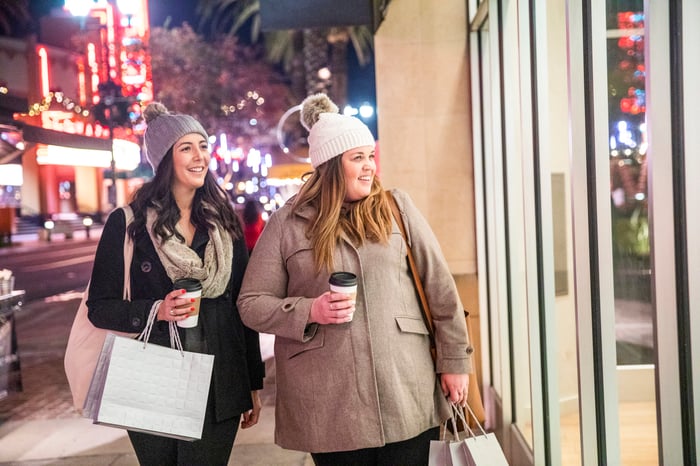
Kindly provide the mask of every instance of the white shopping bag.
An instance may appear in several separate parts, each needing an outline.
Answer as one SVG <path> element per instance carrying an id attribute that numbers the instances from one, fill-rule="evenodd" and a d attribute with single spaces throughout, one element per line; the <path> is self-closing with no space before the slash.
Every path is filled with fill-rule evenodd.
<path id="1" fill-rule="evenodd" d="M 470 436 L 463 440 L 464 444 L 469 466 L 509 466 L 507 460 L 495 434 L 491 433 L 486 433 L 483 427 L 474 414 L 471 408 L 467 405 L 466 412 L 476 420 L 476 425 L 480 433 L 476 433 L 467 427 Z M 457 415 L 460 416 L 465 426 L 469 425 L 462 415 L 462 411 L 457 411 Z"/>
<path id="2" fill-rule="evenodd" d="M 186 440 L 195 440 L 201 438 L 214 360 L 213 355 L 183 351 L 175 326 L 170 324 L 171 340 L 176 349 L 147 343 L 155 314 L 153 309 L 146 329 L 137 340 L 108 333 L 93 376 L 83 410 L 84 416 L 92 419 L 94 423 Z"/>
<path id="3" fill-rule="evenodd" d="M 493 433 L 489 433 L 482 435 L 477 435 L 463 440 L 466 447 L 470 466 L 508 466 L 508 463 L 503 452 L 498 440 Z"/>
<path id="4" fill-rule="evenodd" d="M 440 440 L 432 440 L 430 443 L 428 466 L 469 466 L 467 449 L 464 443 L 459 436 L 453 406 L 453 413 L 452 417 L 447 419 L 441 429 L 442 433 Z M 452 434 L 446 425 L 451 422 L 452 424 Z M 446 438 L 453 435 L 453 439 Z"/>
<path id="5" fill-rule="evenodd" d="M 463 441 L 437 440 L 439 441 L 431 441 L 429 453 L 429 466 L 469 466 L 466 448 Z"/>

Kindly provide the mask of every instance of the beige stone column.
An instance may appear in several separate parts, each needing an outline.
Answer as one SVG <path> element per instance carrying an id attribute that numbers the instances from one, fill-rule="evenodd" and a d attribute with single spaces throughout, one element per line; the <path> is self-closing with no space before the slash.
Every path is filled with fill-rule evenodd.
<path id="1" fill-rule="evenodd" d="M 375 35 L 377 106 L 378 129 L 380 149 L 381 179 L 386 188 L 397 187 L 407 191 L 427 218 L 436 233 L 452 271 L 455 275 L 476 273 L 476 256 L 470 97 L 469 87 L 466 6 L 465 0 L 394 0 L 389 5 L 388 14 Z"/>
<path id="2" fill-rule="evenodd" d="M 432 227 L 440 243 L 456 282 L 464 306 L 470 313 L 474 345 L 479 353 L 479 320 L 471 114 L 466 1 L 460 0 L 391 0 L 386 17 L 375 35 L 375 61 L 380 171 L 381 180 L 386 188 L 401 188 L 409 193 Z"/>

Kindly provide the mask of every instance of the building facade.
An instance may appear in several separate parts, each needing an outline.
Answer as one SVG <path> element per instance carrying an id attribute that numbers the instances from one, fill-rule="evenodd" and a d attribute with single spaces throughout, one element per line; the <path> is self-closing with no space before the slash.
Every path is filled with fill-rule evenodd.
<path id="1" fill-rule="evenodd" d="M 378 132 L 381 143 L 381 175 L 384 186 L 407 189 L 435 230 L 477 332 L 477 369 L 488 412 L 487 427 L 495 431 L 512 465 L 690 465 L 698 463 L 698 409 L 694 401 L 700 389 L 700 314 L 698 310 L 700 283 L 700 221 L 691 213 L 695 200 L 700 200 L 700 161 L 694 154 L 700 134 L 700 119 L 693 110 L 700 105 L 700 88 L 692 84 L 700 72 L 696 49 L 700 33 L 692 24 L 700 17 L 700 3 L 694 0 L 440 0 L 375 0 L 369 14 L 374 26 Z M 34 64 L 9 68 L 27 76 L 13 77 L 8 89 L 24 81 L 41 90 L 41 54 L 34 43 L 28 52 L 9 53 L 0 42 L 0 61 L 29 57 Z M 25 199 L 46 211 L 38 152 L 23 155 Z M 64 113 L 65 96 L 80 103 L 80 79 L 65 86 L 60 102 L 51 89 L 15 96 Z M 107 202 L 104 169 L 77 169 L 73 174 L 100 193 L 98 204 Z M 105 79 L 116 68 L 102 67 L 89 87 Z M 55 169 L 53 191 L 60 193 L 61 169 Z M 79 60 L 69 54 L 64 63 L 80 68 Z M 70 115 L 71 127 L 81 120 Z M 48 51 L 49 60 L 61 54 Z"/>
<path id="2" fill-rule="evenodd" d="M 0 171 L 12 170 L 21 163 L 21 179 L 0 177 L 8 185 L 2 184 L 3 204 L 17 209 L 21 216 L 37 216 L 44 219 L 70 217 L 79 214 L 100 216 L 125 200 L 141 180 L 132 180 L 130 175 L 142 162 L 139 127 L 130 124 L 140 113 L 140 105 L 152 101 L 152 86 L 144 44 L 147 40 L 148 20 L 146 0 L 127 2 L 120 10 L 114 2 L 86 0 L 66 2 L 67 6 L 39 20 L 39 34 L 24 39 L 0 38 L 0 84 L 5 94 L 2 100 L 4 120 L 1 132 L 4 140 L 17 139 L 22 142 L 9 151 L 14 160 L 3 160 Z M 27 103 L 22 110 L 4 104 L 9 98 Z M 8 192 L 17 194 L 10 199 Z"/>
<path id="3" fill-rule="evenodd" d="M 375 35 L 378 128 L 382 147 L 382 178 L 385 185 L 407 188 L 436 231 L 467 306 L 478 323 L 481 388 L 487 401 L 488 427 L 495 430 L 512 465 L 697 465 L 697 418 L 699 317 L 697 299 L 700 246 L 692 207 L 700 195 L 700 163 L 694 155 L 700 122 L 694 110 L 700 102 L 696 45 L 700 38 L 692 23 L 700 17 L 700 4 L 693 1 L 594 0 L 589 2 L 542 0 L 393 0 Z"/>

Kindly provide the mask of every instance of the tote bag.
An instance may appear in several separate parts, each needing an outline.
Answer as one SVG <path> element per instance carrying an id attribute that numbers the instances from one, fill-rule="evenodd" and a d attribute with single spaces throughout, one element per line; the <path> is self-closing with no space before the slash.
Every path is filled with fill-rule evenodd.
<path id="1" fill-rule="evenodd" d="M 64 357 L 64 368 L 73 399 L 74 406 L 80 413 L 83 409 L 84 403 L 98 358 L 107 334 L 108 330 L 95 327 L 88 318 L 88 309 L 86 303 L 89 291 L 89 283 L 84 292 L 72 325 Z M 123 300 L 130 300 L 130 267 L 133 254 L 133 243 L 126 229 L 124 240 L 124 271 Z M 126 227 L 133 221 L 133 211 L 128 205 L 123 208 L 126 218 Z M 136 337 L 138 333 L 126 333 L 112 332 L 123 336 Z"/>
<path id="2" fill-rule="evenodd" d="M 85 403 L 84 416 L 92 419 L 93 423 L 185 440 L 196 440 L 201 438 L 214 360 L 212 355 L 183 351 L 179 335 L 174 323 L 169 323 L 171 342 L 175 348 L 170 348 L 148 343 L 149 336 L 157 313 L 157 308 L 160 303 L 156 302 L 152 307 L 146 327 L 137 340 L 109 333 L 106 337 Z"/>

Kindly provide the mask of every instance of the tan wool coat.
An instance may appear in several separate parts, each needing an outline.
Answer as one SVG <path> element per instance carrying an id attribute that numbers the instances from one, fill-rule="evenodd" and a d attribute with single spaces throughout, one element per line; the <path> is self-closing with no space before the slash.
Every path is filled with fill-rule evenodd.
<path id="1" fill-rule="evenodd" d="M 246 325 L 260 332 L 274 334 L 277 390 L 275 441 L 283 448 L 314 452 L 343 451 L 374 447 L 411 438 L 440 423 L 449 413 L 436 373 L 471 373 L 471 347 L 468 340 L 462 306 L 455 285 L 437 241 L 427 222 L 404 192 L 394 190 L 404 221 L 434 319 L 437 347 L 437 371 L 431 358 L 428 335 L 406 257 L 407 250 L 398 226 L 394 223 L 389 244 L 366 243 L 358 248 L 344 241 L 334 252 L 335 270 L 354 272 L 359 280 L 355 314 L 352 322 L 336 325 L 307 325 L 312 301 L 328 290 L 328 273 L 315 273 L 310 241 L 306 236 L 307 224 L 313 213 L 307 210 L 295 215 L 287 204 L 272 215 L 253 251 L 244 279 L 238 302 L 240 314 Z"/>

